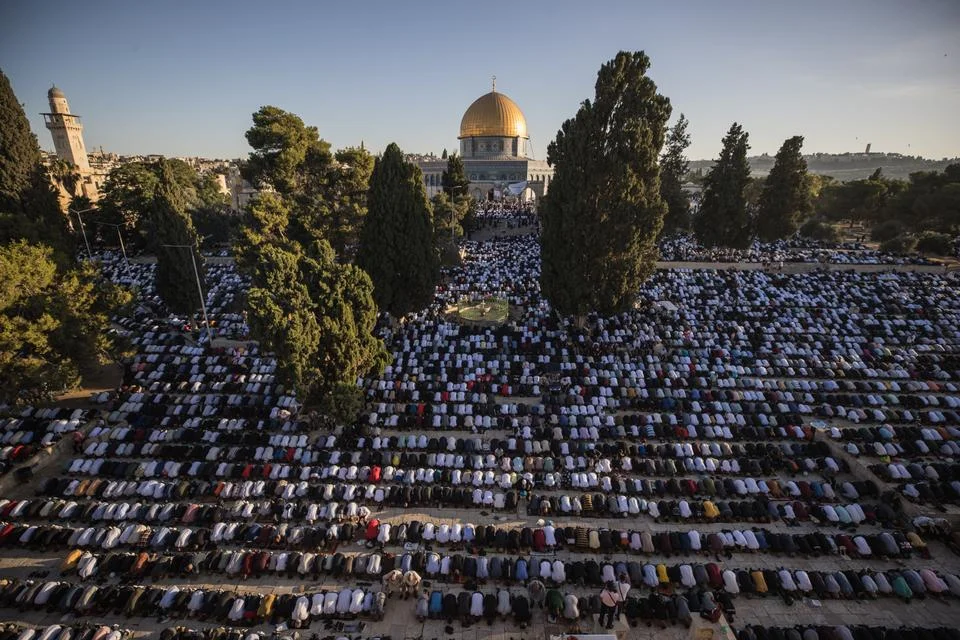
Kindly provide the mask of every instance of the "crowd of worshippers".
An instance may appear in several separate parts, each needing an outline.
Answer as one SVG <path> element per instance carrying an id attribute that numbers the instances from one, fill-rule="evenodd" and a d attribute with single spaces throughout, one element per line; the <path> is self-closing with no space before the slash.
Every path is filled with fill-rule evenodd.
<path id="1" fill-rule="evenodd" d="M 660 259 L 664 261 L 737 263 L 754 263 L 779 267 L 786 263 L 807 263 L 897 265 L 932 265 L 936 263 L 920 255 L 902 255 L 871 249 L 859 242 L 830 242 L 797 236 L 787 239 L 766 243 L 755 240 L 748 249 L 738 249 L 726 247 L 705 247 L 692 236 L 680 234 L 666 237 L 659 240 Z"/>
<path id="2" fill-rule="evenodd" d="M 0 640 L 123 640 L 132 636 L 132 632 L 128 629 L 123 629 L 118 626 L 97 625 L 84 623 L 62 624 L 53 624 L 40 627 L 13 623 L 0 623 Z"/>
<path id="3" fill-rule="evenodd" d="M 705 587 L 722 588 L 729 594 L 777 592 L 777 587 L 786 592 L 829 597 L 857 595 L 901 595 L 901 590 L 890 591 L 898 574 L 880 571 L 848 572 L 843 579 L 834 573 L 793 568 L 768 586 L 771 575 L 743 566 L 739 568 L 713 562 L 657 563 L 634 560 L 598 561 L 588 555 L 586 560 L 548 556 L 510 556 L 429 552 L 403 553 L 329 553 L 237 550 L 173 553 L 112 551 L 108 553 L 72 550 L 60 564 L 60 576 L 77 576 L 83 581 L 97 581 L 98 576 L 114 576 L 123 583 L 197 577 L 216 580 L 220 575 L 248 581 L 269 577 L 317 581 L 329 576 L 339 580 L 381 580 L 386 594 L 417 595 L 422 579 L 455 584 L 526 585 L 535 580 L 557 587 L 601 587 L 615 576 L 635 588 Z M 960 595 L 960 578 L 946 570 L 940 574 L 923 567 L 901 571 L 912 592 Z M 870 548 L 862 541 L 865 549 L 870 557 Z M 893 558 L 904 557 L 899 552 Z"/>
<path id="4" fill-rule="evenodd" d="M 152 333 L 178 332 L 182 334 L 199 335 L 202 327 L 192 323 L 190 319 L 169 315 L 155 288 L 156 263 L 130 263 L 117 253 L 107 251 L 95 255 L 103 274 L 110 281 L 137 292 L 137 305 L 130 316 L 113 319 L 123 326 L 125 337 L 150 340 Z M 204 267 L 205 297 L 206 310 L 216 337 L 243 341 L 249 337 L 249 329 L 243 314 L 243 295 L 249 287 L 250 278 L 238 272 L 234 264 L 207 263 Z"/>
<path id="5" fill-rule="evenodd" d="M 345 587 L 338 590 L 308 590 L 304 592 L 286 594 L 239 592 L 235 590 L 172 585 L 106 584 L 75 584 L 65 580 L 1 579 L 0 584 L 0 607 L 24 610 L 45 610 L 52 613 L 71 614 L 101 618 L 108 615 L 123 615 L 129 617 L 190 617 L 197 620 L 246 626 L 287 623 L 297 628 L 306 628 L 313 619 L 365 617 L 378 620 L 383 618 L 387 600 L 385 591 Z"/>
<path id="6" fill-rule="evenodd" d="M 74 456 L 38 486 L 38 497 L 0 500 L 0 547 L 64 553 L 60 579 L 8 579 L 0 592 L 0 607 L 46 609 L 89 615 L 184 615 L 229 624 L 287 621 L 300 625 L 325 617 L 380 616 L 397 575 L 419 614 L 475 622 L 492 609 L 525 625 L 541 603 L 553 619 L 609 614 L 597 590 L 609 583 L 650 595 L 622 594 L 616 608 L 634 622 L 662 623 L 731 607 L 737 592 L 848 598 L 891 595 L 906 599 L 957 594 L 957 575 L 908 564 L 931 553 L 891 495 L 873 481 L 855 479 L 822 440 L 829 439 L 868 458 L 882 447 L 884 469 L 901 496 L 939 503 L 957 499 L 956 428 L 960 302 L 956 275 L 659 271 L 642 287 L 640 308 L 607 318 L 588 316 L 583 327 L 557 317 L 539 294 L 539 248 L 534 235 L 491 242 L 465 242 L 466 262 L 448 272 L 431 307 L 394 326 L 379 326 L 394 359 L 382 376 L 359 381 L 369 401 L 362 419 L 340 431 L 317 433 L 295 399 L 276 379 L 276 361 L 256 348 L 224 350 L 191 344 L 155 298 L 151 269 L 114 261 L 110 278 L 138 284 L 138 312 L 117 322 L 136 348 L 118 393 L 99 394 L 100 411 L 27 410 L 0 421 L 5 456 L 76 433 Z M 551 517 L 597 515 L 682 523 L 670 531 L 541 525 L 515 528 L 415 521 L 396 525 L 377 519 L 381 506 L 511 508 Z M 301 580 L 327 574 L 355 584 L 392 576 L 381 586 L 282 595 L 142 583 L 209 573 L 249 579 L 271 575 Z M 749 553 L 905 560 L 898 569 L 819 572 L 793 568 L 752 570 Z M 230 266 L 209 270 L 209 312 L 217 327 L 242 337 L 246 329 L 234 306 L 246 284 Z M 493 295 L 521 309 L 517 319 L 499 328 L 462 328 L 444 316 L 449 304 Z M 771 531 L 761 526 L 772 521 L 819 523 L 810 533 Z M 463 593 L 423 593 L 417 578 L 464 586 Z M 863 428 L 813 427 L 812 418 L 868 423 Z M 527 555 L 557 549 L 586 555 L 565 559 Z M 737 523 L 723 531 L 697 531 L 699 522 Z M 898 529 L 861 534 L 852 529 L 863 522 Z M 644 562 L 651 554 L 677 555 L 679 564 Z M 606 553 L 633 553 L 617 563 L 601 560 Z M 394 554 L 406 542 L 431 547 Z M 359 540 L 367 543 L 361 552 L 341 551 Z M 466 437 L 441 433 L 465 428 Z"/>
<path id="7" fill-rule="evenodd" d="M 883 627 L 860 625 L 845 626 L 799 625 L 792 627 L 766 627 L 755 625 L 748 625 L 736 633 L 737 640 L 959 640 L 960 630 L 956 627 L 913 627 L 904 625 L 899 627 Z"/>
<path id="8" fill-rule="evenodd" d="M 538 220 L 535 206 L 531 203 L 517 202 L 487 201 L 481 201 L 476 204 L 474 211 L 475 221 L 475 230 L 491 229 L 495 230 L 520 228 L 535 225 Z"/>
<path id="9" fill-rule="evenodd" d="M 531 578 L 521 587 L 483 591 L 469 585 L 462 591 L 424 590 L 415 604 L 418 620 L 433 619 L 459 620 L 466 627 L 484 620 L 491 625 L 497 620 L 511 619 L 522 628 L 530 624 L 536 611 L 541 610 L 547 621 L 572 623 L 595 616 L 602 627 L 611 628 L 614 620 L 623 615 L 631 626 L 658 624 L 661 628 L 678 623 L 691 626 L 694 614 L 717 621 L 722 613 L 731 624 L 736 616 L 735 597 L 741 593 L 759 597 L 778 596 L 789 604 L 804 596 L 825 599 L 871 599 L 893 597 L 909 602 L 915 598 L 952 598 L 960 596 L 960 578 L 952 574 L 941 576 L 929 569 L 896 569 L 885 571 L 852 570 L 827 572 L 785 569 L 721 570 L 717 567 L 647 565 L 637 581 L 625 572 L 614 576 L 612 568 L 601 592 L 577 593 L 538 578 Z"/>

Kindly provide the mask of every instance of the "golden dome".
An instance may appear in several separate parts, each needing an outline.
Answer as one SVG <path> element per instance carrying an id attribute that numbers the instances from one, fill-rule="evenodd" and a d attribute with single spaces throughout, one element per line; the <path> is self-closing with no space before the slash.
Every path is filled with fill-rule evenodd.
<path id="1" fill-rule="evenodd" d="M 459 138 L 478 137 L 515 137 L 528 138 L 526 120 L 520 109 L 510 98 L 503 94 L 495 91 L 491 91 L 474 101 L 466 111 L 461 121 Z"/>

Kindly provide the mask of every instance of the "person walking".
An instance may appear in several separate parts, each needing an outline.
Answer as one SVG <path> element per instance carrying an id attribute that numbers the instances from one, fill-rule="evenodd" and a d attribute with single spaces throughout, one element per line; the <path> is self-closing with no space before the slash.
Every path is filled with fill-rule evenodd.
<path id="1" fill-rule="evenodd" d="M 612 581 L 608 581 L 605 586 L 600 595 L 601 605 L 601 611 L 599 619 L 599 624 L 607 629 L 612 629 L 614 620 L 617 614 L 618 607 L 622 601 L 617 585 Z"/>

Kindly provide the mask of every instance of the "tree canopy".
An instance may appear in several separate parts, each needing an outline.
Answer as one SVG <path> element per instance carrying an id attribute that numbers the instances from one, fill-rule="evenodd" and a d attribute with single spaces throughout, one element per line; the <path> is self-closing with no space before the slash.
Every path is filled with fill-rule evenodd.
<path id="1" fill-rule="evenodd" d="M 455 153 L 447 157 L 447 169 L 443 171 L 441 178 L 441 185 L 446 195 L 452 199 L 467 195 L 470 182 L 466 175 L 462 158 Z"/>
<path id="2" fill-rule="evenodd" d="M 6 77 L 0 72 L 0 242 L 0 403 L 36 403 L 49 400 L 56 393 L 76 387 L 84 373 L 92 370 L 107 358 L 116 356 L 121 345 L 109 328 L 109 316 L 129 299 L 129 295 L 100 278 L 90 264 L 77 264 L 67 223 L 47 175 L 40 162 L 39 148 Z"/>
<path id="3" fill-rule="evenodd" d="M 706 246 L 723 246 L 735 248 L 745 248 L 750 244 L 753 233 L 751 212 L 748 207 L 745 191 L 750 183 L 750 169 L 747 161 L 748 135 L 737 122 L 733 124 L 724 138 L 720 157 L 704 179 L 704 188 L 700 209 L 694 221 L 694 231 L 699 240 Z"/>
<path id="4" fill-rule="evenodd" d="M 290 235 L 305 246 L 317 237 L 323 237 L 332 245 L 342 260 L 353 256 L 367 209 L 367 196 L 374 160 L 362 145 L 331 152 L 329 143 L 320 138 L 318 128 L 305 125 L 300 117 L 273 106 L 265 106 L 253 115 L 253 125 L 245 136 L 253 149 L 242 170 L 244 176 L 254 185 L 275 189 L 295 211 L 289 231 Z"/>
<path id="5" fill-rule="evenodd" d="M 377 160 L 371 176 L 367 216 L 362 230 L 357 262 L 369 275 L 374 285 L 374 296 L 380 309 L 397 316 L 424 308 L 432 299 L 434 288 L 439 279 L 439 257 L 434 241 L 433 212 L 427 199 L 420 168 L 406 162 L 399 147 L 392 142 Z"/>
<path id="6" fill-rule="evenodd" d="M 355 240 L 358 228 L 366 213 L 367 185 L 373 162 L 364 147 L 343 149 L 332 155 L 315 128 L 305 126 L 300 118 L 274 107 L 264 107 L 255 114 L 247 138 L 254 149 L 243 171 L 253 183 L 265 187 L 249 205 L 236 247 L 237 265 L 252 278 L 246 307 L 253 336 L 277 355 L 281 382 L 295 389 L 299 397 L 342 421 L 353 420 L 362 400 L 355 385 L 357 377 L 381 370 L 389 359 L 381 341 L 373 335 L 378 313 L 369 276 L 357 266 L 338 260 L 332 242 L 348 252 Z"/>
<path id="7" fill-rule="evenodd" d="M 776 155 L 774 165 L 764 183 L 757 212 L 756 225 L 757 235 L 761 241 L 769 242 L 789 237 L 796 232 L 803 221 L 812 211 L 807 165 L 801 153 L 803 136 L 794 136 L 785 141 Z"/>
<path id="8" fill-rule="evenodd" d="M 209 237 L 209 244 L 228 241 L 233 234 L 235 225 L 226 195 L 222 193 L 215 175 L 211 173 L 201 175 L 187 163 L 176 159 L 161 159 L 153 162 L 133 162 L 116 166 L 108 176 L 96 207 L 96 220 L 120 227 L 125 243 L 130 247 L 153 253 L 157 252 L 156 239 L 147 217 L 160 184 L 161 175 L 165 175 L 168 183 L 167 197 L 178 210 L 187 214 L 205 238 Z M 112 239 L 112 234 L 100 228 L 101 235 Z"/>
<path id="9" fill-rule="evenodd" d="M 548 148 L 548 161 L 555 171 L 549 192 L 540 208 L 542 226 L 542 291 L 560 313 L 582 316 L 594 310 L 607 315 L 632 307 L 642 281 L 652 273 L 657 255 L 656 241 L 666 209 L 660 191 L 658 160 L 671 110 L 669 100 L 658 93 L 656 85 L 646 74 L 651 62 L 643 52 L 621 52 L 599 69 L 593 102 L 585 99 L 575 117 L 566 121 Z"/>
<path id="10" fill-rule="evenodd" d="M 177 191 L 177 183 L 172 168 L 166 164 L 161 170 L 156 190 L 149 206 L 147 216 L 149 231 L 157 258 L 156 291 L 171 311 L 180 314 L 192 314 L 201 306 L 200 294 L 197 290 L 197 277 L 201 288 L 205 292 L 203 258 L 199 251 L 197 234 L 190 217 L 183 209 L 184 205 Z"/>
<path id="11" fill-rule="evenodd" d="M 660 158 L 660 194 L 667 206 L 667 212 L 664 218 L 663 233 L 668 234 L 690 230 L 690 200 L 682 186 L 690 164 L 684 153 L 691 143 L 690 136 L 687 131 L 689 123 L 684 114 L 680 114 L 679 120 L 668 131 L 664 150 Z"/>

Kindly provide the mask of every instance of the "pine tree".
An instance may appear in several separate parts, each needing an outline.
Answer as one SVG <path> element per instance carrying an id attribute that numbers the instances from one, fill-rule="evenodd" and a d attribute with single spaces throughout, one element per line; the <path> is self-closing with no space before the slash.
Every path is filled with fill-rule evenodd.
<path id="1" fill-rule="evenodd" d="M 419 168 L 404 161 L 403 155 L 397 144 L 391 143 L 376 163 L 371 177 L 367 216 L 362 230 L 357 262 L 369 275 L 374 285 L 374 297 L 380 309 L 397 316 L 428 306 L 439 277 L 439 260 L 433 240 L 433 220 Z"/>
<path id="2" fill-rule="evenodd" d="M 273 192 L 263 190 L 249 206 L 237 247 L 238 266 L 252 278 L 247 308 L 252 335 L 277 355 L 280 381 L 297 392 L 298 397 L 342 423 L 353 421 L 362 404 L 363 397 L 355 383 L 358 377 L 381 371 L 389 359 L 381 341 L 373 335 L 378 312 L 370 277 L 358 267 L 339 262 L 331 241 L 348 250 L 364 217 L 372 162 L 361 141 L 360 149 L 346 148 L 334 156 L 313 127 L 306 127 L 298 116 L 267 106 L 254 115 L 254 125 L 246 136 L 254 148 L 245 172 L 255 183 L 281 185 Z"/>
<path id="3" fill-rule="evenodd" d="M 595 101 L 585 100 L 574 118 L 566 121 L 548 149 L 548 160 L 555 172 L 549 193 L 542 204 L 542 290 L 559 312 L 581 316 L 593 311 L 609 315 L 632 307 L 642 281 L 653 272 L 657 253 L 656 238 L 660 231 L 666 207 L 660 195 L 658 157 L 665 138 L 666 123 L 671 111 L 669 100 L 657 92 L 656 85 L 646 74 L 651 62 L 643 52 L 620 52 L 615 59 L 603 65 L 598 73 Z"/>
<path id="4" fill-rule="evenodd" d="M 694 221 L 694 230 L 699 240 L 706 246 L 723 246 L 735 248 L 746 248 L 750 244 L 753 233 L 751 216 L 746 201 L 745 191 L 750 181 L 750 169 L 747 161 L 748 135 L 738 123 L 734 123 L 724 138 L 720 157 L 704 179 L 704 190 L 700 210 Z"/>
<path id="5" fill-rule="evenodd" d="M 683 180 L 687 173 L 689 162 L 684 154 L 691 141 L 687 132 L 688 120 L 681 113 L 679 119 L 668 132 L 664 151 L 660 159 L 660 194 L 668 208 L 664 219 L 663 234 L 665 235 L 690 230 L 690 201 L 682 186 Z"/>
<path id="6" fill-rule="evenodd" d="M 770 242 L 791 236 L 797 231 L 803 219 L 812 212 L 812 205 L 807 180 L 807 164 L 801 153 L 804 137 L 794 136 L 785 141 L 776 155 L 774 165 L 765 182 L 759 201 L 756 224 L 758 237 L 761 241 Z"/>

